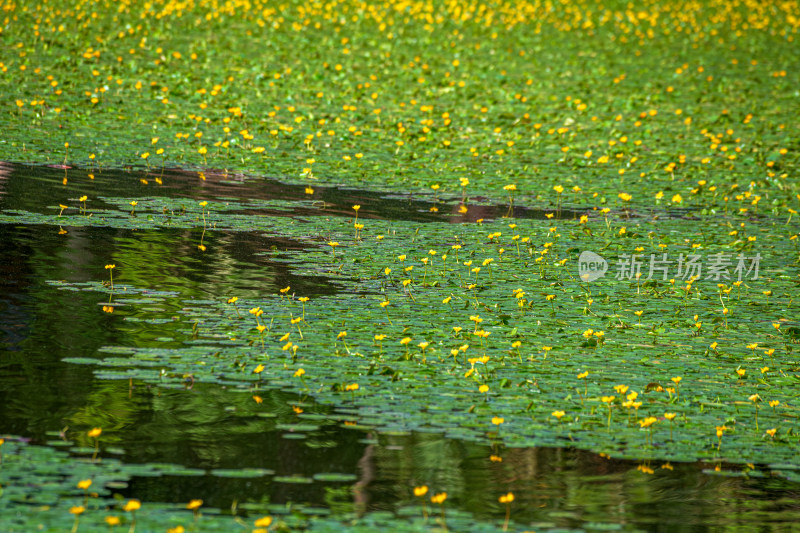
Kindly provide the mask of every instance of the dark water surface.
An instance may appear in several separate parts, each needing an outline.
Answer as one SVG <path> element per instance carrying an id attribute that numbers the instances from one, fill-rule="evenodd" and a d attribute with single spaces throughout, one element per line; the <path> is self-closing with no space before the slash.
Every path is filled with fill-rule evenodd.
<path id="1" fill-rule="evenodd" d="M 271 248 L 300 250 L 318 243 L 296 242 L 255 232 L 214 232 L 213 261 L 200 261 L 195 244 L 187 244 L 181 229 L 135 231 L 99 227 L 73 228 L 62 236 L 52 226 L 0 224 L 0 435 L 18 435 L 41 444 L 69 438 L 71 428 L 103 426 L 108 445 L 127 463 L 171 463 L 203 471 L 198 474 L 135 478 L 118 493 L 145 501 L 182 502 L 201 497 L 209 507 L 267 508 L 290 501 L 342 513 L 388 510 L 414 504 L 411 488 L 422 483 L 448 488 L 448 505 L 465 509 L 480 518 L 502 519 L 506 508 L 490 497 L 515 487 L 514 521 L 532 527 L 590 528 L 614 524 L 626 529 L 674 531 L 733 530 L 786 531 L 800 528 L 800 486 L 775 477 L 730 477 L 708 472 L 717 465 L 700 464 L 644 465 L 570 449 L 505 449 L 502 462 L 491 461 L 492 448 L 425 433 L 385 434 L 350 426 L 345 413 L 284 392 L 243 390 L 187 382 L 184 389 L 153 387 L 142 383 L 99 379 L 91 366 L 63 363 L 66 357 L 97 357 L 102 346 L 142 346 L 174 335 L 173 325 L 126 321 L 96 311 L 104 303 L 99 293 L 60 291 L 47 280 L 98 281 L 98 265 L 117 263 L 126 284 L 176 292 L 187 298 L 219 298 L 228 294 L 253 295 L 275 292 L 290 282 L 303 294 L 314 296 L 338 291 L 325 277 L 293 276 L 291 265 L 273 262 L 257 252 Z M 39 212 L 75 197 L 75 189 L 65 190 L 62 198 L 52 197 L 52 183 L 81 179 L 83 193 L 93 197 L 157 195 L 197 200 L 214 198 L 308 200 L 304 189 L 269 181 L 207 173 L 204 181 L 194 172 L 164 171 L 164 186 L 154 189 L 153 177 L 133 172 L 94 172 L 95 180 L 86 179 L 88 171 L 5 165 L 0 166 L 0 210 L 19 209 Z M 431 200 L 383 199 L 377 193 L 319 188 L 313 197 L 326 207 L 299 206 L 290 216 L 352 216 L 351 205 L 363 203 L 362 216 L 380 219 L 467 220 L 456 213 L 430 212 Z M 241 468 L 269 469 L 275 474 L 259 477 L 227 477 L 214 471 Z M 503 216 L 507 206 L 485 206 L 467 218 Z M 542 213 L 517 208 L 515 216 L 539 217 Z M 174 311 L 167 300 L 157 311 L 167 318 Z M 314 427 L 298 431 L 286 426 L 309 422 Z M 255 411 L 253 394 L 263 401 Z M 339 479 L 314 475 L 345 474 Z"/>

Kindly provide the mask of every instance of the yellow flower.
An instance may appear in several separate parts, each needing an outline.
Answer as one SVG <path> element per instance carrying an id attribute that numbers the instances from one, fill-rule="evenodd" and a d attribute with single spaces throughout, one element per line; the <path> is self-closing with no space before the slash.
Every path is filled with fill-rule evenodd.
<path id="1" fill-rule="evenodd" d="M 506 504 L 510 503 L 514 501 L 514 496 L 512 492 L 508 492 L 507 494 L 500 496 L 498 500 L 500 503 L 504 503 Z"/>
<path id="2" fill-rule="evenodd" d="M 443 504 L 447 497 L 447 492 L 442 492 L 444 493 L 439 493 L 431 497 L 431 501 L 432 503 Z"/>
<path id="3" fill-rule="evenodd" d="M 88 479 L 84 480 L 80 480 L 77 485 L 77 488 L 84 490 L 88 490 L 92 483 L 92 479 Z"/>
<path id="4" fill-rule="evenodd" d="M 428 491 L 428 487 L 424 485 L 422 486 L 414 487 L 413 491 L 415 496 L 420 497 L 424 496 Z"/>
<path id="5" fill-rule="evenodd" d="M 501 417 L 496 417 L 496 416 L 492 418 L 492 424 L 500 426 L 498 425 L 500 425 L 504 423 L 504 419 Z"/>
<path id="6" fill-rule="evenodd" d="M 71 514 L 78 515 L 82 514 L 85 510 L 86 509 L 82 506 L 72 506 L 69 511 Z"/>
<path id="7" fill-rule="evenodd" d="M 637 470 L 638 470 L 646 474 L 652 474 L 655 472 L 649 466 L 641 464 L 637 466 Z"/>
<path id="8" fill-rule="evenodd" d="M 561 417 L 565 416 L 565 412 L 563 411 L 558 410 L 553 412 L 552 411 L 552 416 L 557 418 L 559 421 Z"/>
<path id="9" fill-rule="evenodd" d="M 664 413 L 664 417 L 668 420 L 671 421 L 676 417 L 676 413 Z"/>
<path id="10" fill-rule="evenodd" d="M 303 368 L 299 368 L 294 374 L 294 377 L 301 377 L 306 373 L 304 369 Z"/>
<path id="11" fill-rule="evenodd" d="M 257 374 L 261 373 L 264 369 L 265 368 L 263 364 L 259 364 L 254 370 L 253 372 Z"/>
<path id="12" fill-rule="evenodd" d="M 106 516 L 105 519 L 106 524 L 113 527 L 119 525 L 121 522 L 119 518 L 115 516 Z"/>
<path id="13" fill-rule="evenodd" d="M 129 512 L 133 512 L 140 509 L 141 507 L 141 503 L 139 500 L 133 499 L 127 502 L 123 508 L 124 511 Z"/>
<path id="14" fill-rule="evenodd" d="M 358 383 L 352 383 L 354 384 L 347 385 L 345 390 L 348 391 L 354 391 L 359 389 L 359 387 Z"/>
<path id="15" fill-rule="evenodd" d="M 88 437 L 92 438 L 96 438 L 99 437 L 102 432 L 102 428 L 93 428 L 87 433 Z"/>
<path id="16" fill-rule="evenodd" d="M 654 424 L 654 423 L 658 421 L 656 417 L 648 417 L 644 419 L 639 421 L 639 423 L 642 428 L 647 428 Z"/>
<path id="17" fill-rule="evenodd" d="M 620 199 L 626 202 L 631 200 L 633 196 L 627 193 L 621 193 L 617 195 Z"/>
<path id="18" fill-rule="evenodd" d="M 254 524 L 257 527 L 269 527 L 272 523 L 272 517 L 267 516 L 257 519 Z"/>
<path id="19" fill-rule="evenodd" d="M 204 500 L 200 499 L 193 499 L 187 504 L 186 508 L 190 510 L 195 510 L 202 506 Z"/>

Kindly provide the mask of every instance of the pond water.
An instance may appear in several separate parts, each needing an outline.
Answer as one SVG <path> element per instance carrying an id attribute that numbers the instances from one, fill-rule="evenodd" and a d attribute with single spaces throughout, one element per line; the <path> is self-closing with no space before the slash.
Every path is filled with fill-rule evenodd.
<path id="1" fill-rule="evenodd" d="M 292 239 L 257 228 L 250 231 L 217 230 L 203 235 L 211 253 L 202 255 L 185 227 L 148 229 L 103 226 L 69 227 L 64 235 L 52 223 L 0 223 L 0 435 L 79 454 L 87 444 L 76 434 L 88 427 L 103 427 L 104 445 L 100 455 L 130 464 L 168 463 L 184 469 L 159 476 L 134 476 L 111 492 L 146 502 L 183 503 L 198 497 L 221 513 L 287 513 L 293 508 L 312 514 L 348 517 L 377 512 L 399 513 L 401 518 L 420 511 L 411 489 L 416 486 L 447 487 L 447 508 L 467 511 L 477 523 L 501 524 L 506 510 L 494 495 L 514 490 L 513 521 L 519 529 L 563 528 L 685 531 L 722 530 L 789 530 L 800 521 L 800 485 L 769 475 L 719 475 L 739 471 L 720 463 L 675 463 L 626 461 L 572 448 L 509 448 L 501 454 L 495 447 L 442 436 L 440 432 L 384 431 L 360 425 L 358 415 L 344 405 L 317 404 L 312 397 L 250 385 L 197 383 L 188 375 L 180 385 L 105 378 L 94 366 L 63 361 L 69 358 L 103 358 L 105 346 L 181 345 L 186 325 L 172 319 L 187 301 L 273 294 L 286 285 L 307 296 L 331 295 L 346 289 L 322 273 L 299 272 L 297 266 L 260 253 L 266 250 L 288 250 L 295 254 L 324 245 L 326 236 Z M 107 209 L 106 197 L 166 197 L 193 203 L 203 200 L 246 202 L 281 201 L 270 213 L 292 218 L 352 216 L 351 205 L 364 205 L 359 216 L 390 225 L 393 220 L 414 220 L 423 223 L 461 222 L 505 216 L 509 206 L 481 206 L 464 215 L 429 198 L 387 197 L 364 191 L 317 188 L 311 204 L 303 188 L 261 179 L 173 170 L 156 173 L 62 169 L 3 164 L 0 168 L 0 213 L 24 210 L 45 215 L 57 214 L 59 203 L 76 208 L 78 195 L 89 195 L 88 210 Z M 125 317 L 97 311 L 108 299 L 99 292 L 61 290 L 54 280 L 74 283 L 105 280 L 104 264 L 115 264 L 119 283 L 179 295 L 156 302 L 124 305 Z M 543 218 L 543 212 L 518 208 L 511 211 L 518 218 Z M 80 187 L 57 187 L 64 178 Z M 560 216 L 573 217 L 578 213 L 564 210 Z"/>

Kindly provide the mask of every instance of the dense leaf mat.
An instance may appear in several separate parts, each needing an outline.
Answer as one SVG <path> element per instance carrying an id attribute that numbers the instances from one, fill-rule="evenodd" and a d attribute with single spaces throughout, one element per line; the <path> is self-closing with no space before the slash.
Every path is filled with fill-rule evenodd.
<path id="1" fill-rule="evenodd" d="M 152 273 L 165 266 L 120 258 L 113 285 L 100 264 L 94 282 L 49 281 L 67 293 L 97 294 L 97 317 L 111 328 L 139 332 L 136 342 L 111 343 L 98 353 L 76 354 L 66 361 L 94 366 L 96 377 L 181 388 L 201 381 L 249 393 L 255 410 L 265 389 L 292 391 L 326 405 L 355 428 L 376 428 L 385 435 L 425 432 L 491 445 L 498 455 L 513 447 L 568 446 L 631 459 L 736 463 L 735 475 L 798 477 L 798 232 L 796 96 L 797 1 L 605 2 L 474 2 L 250 1 L 50 2 L 35 4 L 0 0 L 4 19 L 0 28 L 0 160 L 51 165 L 64 173 L 27 182 L 49 190 L 46 204 L 31 202 L 20 189 L 5 191 L 10 167 L 0 165 L 0 193 L 13 205 L 0 211 L 0 223 L 45 227 L 67 239 L 103 229 L 121 231 L 130 242 L 170 231 L 182 260 L 244 268 L 227 252 L 232 236 L 250 235 L 272 239 L 254 259 L 282 265 L 292 278 L 282 293 L 254 267 L 252 285 L 224 295 L 216 285 L 194 293 L 188 285 L 161 287 Z M 64 530 L 70 519 L 59 502 L 83 501 L 74 484 L 85 470 L 103 488 L 125 480 L 133 467 L 105 459 L 98 464 L 11 440 L 5 443 L 0 522 L 7 530 Z M 376 512 L 354 521 L 302 512 L 281 519 L 287 528 L 417 530 L 438 525 Z M 424 192 L 426 201 L 384 211 L 325 205 L 336 187 L 401 198 Z M 151 512 L 138 515 L 140 529 L 192 526 L 191 511 L 150 503 Z M 302 196 L 235 197 L 219 192 L 230 183 L 294 186 Z M 79 522 L 99 527 L 122 507 L 101 487 Z M 674 263 L 697 254 L 704 267 L 694 282 L 673 263 L 668 276 L 649 276 L 650 262 L 667 254 Z M 587 250 L 608 259 L 611 272 L 589 284 L 579 280 L 580 255 Z M 164 192 L 177 182 L 178 168 L 198 170 L 186 199 Z M 500 528 L 455 511 L 447 519 L 452 530 Z M 227 531 L 233 518 L 211 510 L 203 512 L 202 529 Z M 287 430 L 300 437 L 313 426 L 299 401 Z M 632 254 L 640 254 L 642 277 L 613 276 Z M 116 168 L 142 170 L 132 188 Z M 715 260 L 730 262 L 719 276 L 708 270 Z M 120 189 L 98 187 L 103 180 L 118 180 Z M 21 486 L 40 488 L 33 502 Z M 279 481 L 305 483 L 311 478 L 289 476 Z"/>
<path id="2" fill-rule="evenodd" d="M 656 280 L 614 279 L 613 260 L 628 250 L 673 255 L 697 253 L 706 259 L 721 252 L 754 257 L 754 242 L 731 235 L 728 229 L 739 218 L 704 218 L 702 240 L 675 239 L 683 219 L 647 217 L 577 220 L 500 220 L 469 225 L 370 220 L 364 229 L 353 229 L 353 220 L 316 217 L 300 220 L 253 215 L 229 219 L 212 204 L 196 205 L 168 224 L 194 224 L 197 239 L 221 231 L 257 229 L 297 240 L 313 234 L 325 238 L 313 250 L 264 252 L 274 261 L 286 262 L 296 275 L 327 276 L 340 292 L 303 301 L 290 287 L 268 298 L 227 301 L 233 294 L 206 301 L 146 288 L 95 282 L 81 284 L 56 282 L 62 289 L 106 292 L 115 311 L 108 319 L 170 325 L 168 339 L 141 346 L 106 346 L 102 361 L 83 358 L 74 362 L 99 363 L 98 377 L 139 379 L 182 387 L 188 376 L 197 381 L 284 389 L 306 394 L 357 415 L 359 423 L 389 431 L 434 430 L 451 437 L 515 446 L 574 446 L 626 457 L 690 461 L 715 458 L 737 462 L 796 464 L 797 327 L 789 312 L 797 282 L 787 265 L 796 252 L 779 219 L 759 219 L 753 232 L 771 245 L 762 247 L 758 280 L 752 271 L 739 284 L 731 280 Z M 596 250 L 612 260 L 612 272 L 592 284 L 579 281 L 577 256 L 581 250 Z M 167 200 L 142 200 L 138 209 L 160 213 Z M 169 301 L 165 313 L 138 311 L 142 306 Z M 125 215 L 112 212 L 103 223 L 126 227 Z M 206 261 L 215 261 L 213 246 L 202 253 Z M 85 216 L 73 215 L 59 219 L 66 225 Z"/>

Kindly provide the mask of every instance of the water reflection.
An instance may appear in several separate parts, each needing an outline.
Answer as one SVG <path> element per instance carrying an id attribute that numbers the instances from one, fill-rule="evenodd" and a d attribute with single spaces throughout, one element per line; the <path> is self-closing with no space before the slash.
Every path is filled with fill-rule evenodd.
<path id="1" fill-rule="evenodd" d="M 6 421 L 2 431 L 33 435 L 41 438 L 45 432 L 65 427 L 68 413 L 78 405 L 83 405 L 88 391 L 95 383 L 91 368 L 61 363 L 63 357 L 97 357 L 100 346 L 121 344 L 144 345 L 152 339 L 173 336 L 175 326 L 142 323 L 103 313 L 101 306 L 107 301 L 96 292 L 68 292 L 55 289 L 46 280 L 99 281 L 106 279 L 105 263 L 117 263 L 117 282 L 148 288 L 175 291 L 179 296 L 158 302 L 159 316 L 170 318 L 184 300 L 238 294 L 244 296 L 275 292 L 289 281 L 305 294 L 322 294 L 334 291 L 326 279 L 310 276 L 292 277 L 288 266 L 250 252 L 267 242 L 267 238 L 245 233 L 213 236 L 214 246 L 208 251 L 212 260 L 198 261 L 196 249 L 181 250 L 179 230 L 148 232 L 99 228 L 77 228 L 64 237 L 48 226 L 16 226 L 1 224 L 0 229 L 0 351 L 0 419 Z M 128 316 L 137 318 L 136 310 L 131 310 Z"/>
<path id="2" fill-rule="evenodd" d="M 201 390 L 148 392 L 152 411 L 123 430 L 128 433 L 125 459 L 132 462 L 166 461 L 207 469 L 234 467 L 273 469 L 276 475 L 249 479 L 222 479 L 211 474 L 197 477 L 135 478 L 125 495 L 180 503 L 201 495 L 213 506 L 226 509 L 235 501 L 248 504 L 249 509 L 268 509 L 268 504 L 300 503 L 316 507 L 329 505 L 332 494 L 352 512 L 391 511 L 420 504 L 412 495 L 412 488 L 423 484 L 448 493 L 448 505 L 469 510 L 481 519 L 498 519 L 505 511 L 496 496 L 512 489 L 515 494 L 514 517 L 518 523 L 566 527 L 584 527 L 589 523 L 618 523 L 645 529 L 727 527 L 753 523 L 759 516 L 769 514 L 773 522 L 786 525 L 800 518 L 799 487 L 781 479 L 713 476 L 702 472 L 713 465 L 653 463 L 651 474 L 630 461 L 611 459 L 580 450 L 539 448 L 501 450 L 429 434 L 388 435 L 352 430 L 332 419 L 300 418 L 289 408 L 298 399 L 279 392 L 264 393 L 262 404 L 253 403 L 249 395 L 208 386 Z M 311 478 L 319 472 L 350 473 L 356 477 L 348 482 L 278 483 L 275 476 L 296 476 Z M 284 438 L 298 435 L 285 427 L 305 423 L 304 439 Z M 325 414 L 325 409 L 308 405 L 306 414 Z M 257 415 L 266 412 L 272 417 L 266 420 Z M 502 462 L 490 458 L 499 452 Z"/>
<path id="3" fill-rule="evenodd" d="M 472 222 L 512 216 L 525 219 L 545 219 L 547 215 L 567 219 L 576 219 L 585 211 L 569 209 L 554 210 L 534 209 L 516 205 L 492 205 L 487 198 L 479 197 L 467 199 L 465 213 L 461 208 L 461 197 L 447 198 L 447 204 L 428 196 L 383 193 L 339 187 L 313 185 L 313 194 L 307 194 L 307 186 L 286 184 L 274 179 L 260 177 L 256 178 L 210 170 L 203 172 L 169 169 L 147 172 L 140 170 L 127 172 L 114 169 L 60 169 L 0 162 L 0 208 L 55 214 L 59 204 L 77 206 L 77 197 L 88 195 L 91 209 L 111 209 L 100 197 L 122 197 L 131 198 L 154 197 L 183 198 L 195 200 L 275 201 L 292 203 L 290 210 L 264 208 L 245 211 L 250 214 L 303 217 L 326 216 L 353 217 L 352 205 L 360 205 L 359 217 L 365 219 L 398 220 L 425 222 L 448 221 L 454 223 Z"/>

